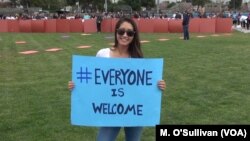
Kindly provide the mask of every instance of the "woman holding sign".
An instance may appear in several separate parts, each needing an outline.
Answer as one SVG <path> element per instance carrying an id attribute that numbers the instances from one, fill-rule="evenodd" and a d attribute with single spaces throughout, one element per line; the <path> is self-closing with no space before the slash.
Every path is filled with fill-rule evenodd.
<path id="1" fill-rule="evenodd" d="M 141 50 L 139 36 L 138 29 L 135 22 L 132 19 L 128 18 L 121 18 L 117 23 L 115 29 L 115 43 L 113 47 L 109 48 L 105 48 L 98 51 L 96 56 L 98 57 L 117 58 L 143 58 L 143 54 Z M 97 141 L 115 141 L 116 138 L 119 132 L 122 127 L 101 127 L 99 130 L 98 136 L 97 137 Z M 141 136 L 143 127 L 124 127 L 125 134 L 126 138 L 126 141 L 140 141 Z M 159 80 L 157 86 L 161 91 L 165 90 L 166 86 L 165 81 L 163 80 Z M 71 91 L 74 87 L 74 84 L 71 80 L 68 84 L 68 87 Z"/>

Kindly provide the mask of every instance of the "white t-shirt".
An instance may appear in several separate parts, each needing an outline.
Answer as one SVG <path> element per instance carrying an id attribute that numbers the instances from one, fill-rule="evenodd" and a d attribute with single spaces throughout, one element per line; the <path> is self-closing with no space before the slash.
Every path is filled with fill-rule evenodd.
<path id="1" fill-rule="evenodd" d="M 243 21 L 248 22 L 246 21 L 247 17 L 247 16 L 242 15 L 240 18 L 240 21 L 243 22 Z"/>
<path id="2" fill-rule="evenodd" d="M 110 48 L 104 48 L 102 49 L 101 49 L 97 52 L 96 57 L 103 57 L 110 58 Z"/>

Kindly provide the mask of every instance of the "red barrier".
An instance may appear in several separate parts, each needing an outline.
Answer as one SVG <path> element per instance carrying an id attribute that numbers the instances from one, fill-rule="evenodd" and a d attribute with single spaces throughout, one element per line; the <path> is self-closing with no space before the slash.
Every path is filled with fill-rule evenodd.
<path id="1" fill-rule="evenodd" d="M 56 32 L 62 33 L 63 32 L 70 32 L 70 25 L 69 20 L 65 19 L 58 19 L 56 22 Z"/>
<path id="2" fill-rule="evenodd" d="M 215 33 L 215 29 L 216 19 L 202 19 L 204 18 L 200 19 L 200 28 L 199 32 L 202 33 Z"/>
<path id="3" fill-rule="evenodd" d="M 41 33 L 45 32 L 45 21 L 43 20 L 32 20 L 31 23 L 31 28 L 32 32 L 36 33 L 40 32 L 38 33 Z"/>
<path id="4" fill-rule="evenodd" d="M 136 24 L 139 31 L 141 30 L 138 28 L 140 28 L 139 25 L 139 20 L 141 19 L 135 19 L 134 17 L 133 21 L 134 20 Z"/>
<path id="5" fill-rule="evenodd" d="M 83 28 L 81 19 L 73 19 L 69 21 L 70 25 L 70 32 L 83 32 Z"/>
<path id="6" fill-rule="evenodd" d="M 139 27 L 139 32 L 146 33 L 153 33 L 154 31 L 154 20 L 148 19 L 139 19 L 138 22 L 139 26 L 138 29 Z"/>
<path id="7" fill-rule="evenodd" d="M 155 19 L 154 22 L 154 32 L 159 33 L 168 33 L 169 32 L 168 27 L 168 20 L 166 19 Z"/>
<path id="8" fill-rule="evenodd" d="M 232 27 L 233 23 L 232 25 L 232 19 L 230 18 L 217 18 L 216 21 L 216 33 L 228 33 L 232 32 Z"/>
<path id="9" fill-rule="evenodd" d="M 19 28 L 20 32 L 27 32 L 25 33 L 30 32 L 32 31 L 31 28 L 31 20 L 19 20 Z"/>
<path id="10" fill-rule="evenodd" d="M 169 20 L 168 28 L 170 33 L 181 33 L 183 31 L 182 26 L 182 20 Z"/>
<path id="11" fill-rule="evenodd" d="M 52 20 L 46 20 L 45 23 L 45 32 L 51 33 L 52 32 L 56 32 L 56 24 L 57 26 L 56 21 L 55 19 L 50 19 Z"/>
<path id="12" fill-rule="evenodd" d="M 101 24 L 101 32 L 112 32 L 112 21 L 114 20 L 110 19 L 104 19 Z"/>
<path id="13" fill-rule="evenodd" d="M 114 32 L 115 32 L 115 27 L 118 21 L 118 19 L 112 19 L 112 26 L 111 31 Z"/>
<path id="14" fill-rule="evenodd" d="M 19 28 L 19 21 L 17 20 L 8 20 L 8 32 L 19 32 L 20 31 Z"/>
<path id="15" fill-rule="evenodd" d="M 198 18 L 194 18 L 190 20 L 189 28 L 189 32 L 192 33 L 199 33 L 200 25 L 200 19 Z"/>
<path id="16" fill-rule="evenodd" d="M 82 21 L 77 19 L 73 20 L 60 19 L 58 20 L 53 19 L 51 20 L 0 20 L 0 32 L 85 32 L 90 33 L 97 32 L 96 19 L 91 19 Z M 194 18 L 196 19 L 191 19 L 189 27 L 189 32 L 202 33 L 227 33 L 232 32 L 232 22 L 231 18 L 206 19 Z M 182 33 L 182 20 L 169 20 L 169 21 L 161 19 L 133 19 L 137 25 L 140 32 L 152 33 L 156 32 L 165 33 L 169 32 L 172 33 Z M 116 23 L 117 23 L 118 19 L 104 19 L 102 25 L 102 32 L 114 32 Z"/>
<path id="17" fill-rule="evenodd" d="M 8 21 L 6 20 L 0 20 L 0 32 L 8 32 Z"/>
<path id="18" fill-rule="evenodd" d="M 87 19 L 89 20 L 84 20 L 84 32 L 87 33 L 92 33 L 97 32 L 96 19 Z"/>

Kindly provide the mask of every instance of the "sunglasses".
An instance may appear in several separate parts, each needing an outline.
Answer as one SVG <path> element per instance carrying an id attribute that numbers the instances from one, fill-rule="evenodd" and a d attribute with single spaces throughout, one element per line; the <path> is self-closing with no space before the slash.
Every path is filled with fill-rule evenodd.
<path id="1" fill-rule="evenodd" d="M 124 35 L 125 31 L 127 35 L 127 36 L 131 37 L 134 36 L 135 32 L 136 31 L 130 30 L 131 29 L 126 30 L 122 28 L 121 29 L 117 29 L 117 34 L 121 36 Z"/>

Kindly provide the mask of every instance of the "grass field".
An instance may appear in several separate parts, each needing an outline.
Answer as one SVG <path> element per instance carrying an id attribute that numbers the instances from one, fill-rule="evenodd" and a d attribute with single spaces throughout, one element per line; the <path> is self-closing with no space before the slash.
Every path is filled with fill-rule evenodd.
<path id="1" fill-rule="evenodd" d="M 113 34 L 103 33 L 84 36 L 79 33 L 71 33 L 66 35 L 69 37 L 61 37 L 66 34 L 42 34 L 38 33 L 34 34 L 0 33 L 0 141 L 94 141 L 97 133 L 97 128 L 72 126 L 70 123 L 70 93 L 67 88 L 67 83 L 71 78 L 71 58 L 73 54 L 82 55 L 94 56 L 99 49 L 111 46 L 108 44 L 113 42 Z M 191 40 L 185 42 L 179 38 L 183 34 L 141 34 L 141 40 L 147 40 L 151 42 L 141 44 L 146 58 L 164 58 L 164 78 L 167 83 L 167 88 L 162 97 L 161 124 L 250 124 L 250 116 L 249 112 L 250 102 L 250 35 L 237 32 L 233 32 L 231 35 L 225 34 L 219 34 L 219 36 L 212 36 L 212 34 L 191 34 Z M 155 141 L 155 129 L 151 126 L 144 129 L 142 141 Z M 31 55 L 25 55 L 18 53 L 27 50 L 35 50 L 39 52 Z M 49 48 L 61 48 L 64 49 L 57 52 L 45 52 Z M 91 48 L 81 49 L 75 48 L 81 45 L 91 45 Z M 122 141 L 124 134 L 120 132 L 118 141 Z M 16 44 L 16 41 L 26 41 L 26 44 Z M 165 38 L 170 39 L 167 41 L 158 41 L 159 38 Z M 206 36 L 202 38 L 198 38 L 199 35 Z"/>

